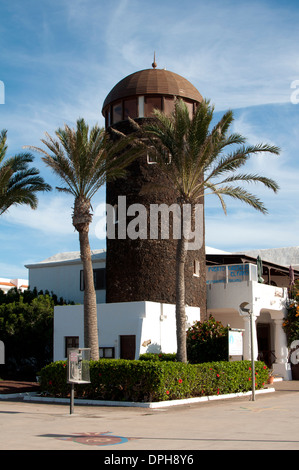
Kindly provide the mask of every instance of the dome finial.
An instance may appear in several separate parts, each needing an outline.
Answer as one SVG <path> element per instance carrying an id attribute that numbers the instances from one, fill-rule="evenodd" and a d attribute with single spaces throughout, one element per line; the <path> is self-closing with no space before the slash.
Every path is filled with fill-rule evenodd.
<path id="1" fill-rule="evenodd" d="M 154 54 L 154 60 L 152 64 L 152 66 L 154 69 L 158 66 L 157 65 L 155 58 L 155 51 Z"/>

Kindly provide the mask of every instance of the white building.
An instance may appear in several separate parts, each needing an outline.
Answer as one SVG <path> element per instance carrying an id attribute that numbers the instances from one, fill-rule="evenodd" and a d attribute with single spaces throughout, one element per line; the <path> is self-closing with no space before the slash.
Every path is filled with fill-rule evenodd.
<path id="1" fill-rule="evenodd" d="M 7 293 L 10 289 L 15 288 L 16 288 L 22 291 L 28 289 L 28 280 L 26 279 L 18 279 L 20 278 L 14 279 L 4 278 L 0 278 L 0 289 L 5 293 Z"/>
<path id="2" fill-rule="evenodd" d="M 84 284 L 82 263 L 80 257 L 80 252 L 66 252 L 64 253 L 59 253 L 40 262 L 35 264 L 25 265 L 29 270 L 29 285 L 32 290 L 35 286 L 39 292 L 41 290 L 52 292 L 59 298 L 61 297 L 65 300 L 83 304 Z M 105 302 L 105 261 L 106 255 L 105 250 L 92 250 L 92 262 L 93 262 L 97 302 L 101 303 Z"/>
<path id="3" fill-rule="evenodd" d="M 278 374 L 287 380 L 291 380 L 291 372 L 288 360 L 288 351 L 285 334 L 282 328 L 282 323 L 286 313 L 287 288 L 289 283 L 289 272 L 288 267 L 263 260 L 263 283 L 258 282 L 257 265 L 256 258 L 245 254 L 229 253 L 206 247 L 207 277 L 207 315 L 211 314 L 225 325 L 229 324 L 231 328 L 243 330 L 243 359 L 251 359 L 250 336 L 250 317 L 241 315 L 239 306 L 246 301 L 251 308 L 254 327 L 254 357 L 265 361 Z M 105 303 L 105 291 L 104 284 L 97 284 L 99 340 L 100 352 L 101 357 L 138 358 L 142 352 L 176 352 L 175 305 L 150 302 Z M 34 288 L 51 291 L 67 300 L 72 300 L 79 304 L 83 303 L 82 265 L 78 253 L 63 253 L 50 258 L 40 263 L 28 266 L 30 288 Z M 83 347 L 83 305 L 56 307 L 54 314 L 54 360 L 65 359 L 67 347 Z M 97 280 L 97 271 L 102 275 L 105 270 L 105 250 L 93 251 L 92 259 Z M 199 320 L 204 320 L 200 316 L 200 308 L 187 307 L 187 320 L 188 326 Z M 294 276 L 299 277 L 297 270 Z"/>
<path id="4" fill-rule="evenodd" d="M 176 349 L 176 335 L 175 306 L 171 305 L 152 302 L 127 302 L 123 303 L 98 304 L 98 322 L 100 357 L 112 358 L 138 359 L 139 355 L 146 352 L 162 353 L 174 353 Z M 84 347 L 83 340 L 83 305 L 74 306 L 63 306 L 55 307 L 54 324 L 54 361 L 67 358 L 67 347 Z M 187 317 L 187 323 L 190 327 L 200 316 L 199 308 L 187 307 L 186 313 Z"/>

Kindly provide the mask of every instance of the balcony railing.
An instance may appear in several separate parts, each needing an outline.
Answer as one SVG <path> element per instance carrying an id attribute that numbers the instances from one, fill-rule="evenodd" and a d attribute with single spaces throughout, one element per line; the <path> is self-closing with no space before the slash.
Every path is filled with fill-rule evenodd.
<path id="1" fill-rule="evenodd" d="M 237 282 L 256 281 L 258 280 L 257 271 L 257 266 L 250 263 L 244 264 L 220 265 L 206 266 L 206 283 L 211 284 L 224 283 L 222 284 Z"/>

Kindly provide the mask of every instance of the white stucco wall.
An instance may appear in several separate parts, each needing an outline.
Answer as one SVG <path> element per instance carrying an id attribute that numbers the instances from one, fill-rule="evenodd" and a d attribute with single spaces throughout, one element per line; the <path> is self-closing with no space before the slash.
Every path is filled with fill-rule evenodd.
<path id="1" fill-rule="evenodd" d="M 176 336 L 175 305 L 170 305 L 151 302 L 130 302 L 132 303 L 98 304 L 98 315 L 99 347 L 115 347 L 115 358 L 120 357 L 120 335 L 136 335 L 136 360 L 141 353 L 150 352 L 158 352 L 171 353 L 176 352 Z M 54 314 L 54 361 L 58 360 L 65 359 L 65 336 L 79 336 L 79 347 L 83 347 L 83 305 L 76 305 L 74 306 L 61 306 L 55 307 Z M 200 319 L 200 309 L 193 307 L 187 307 L 186 311 L 187 317 L 187 327 Z M 145 341 L 150 343 L 145 346 L 141 346 Z"/>
<path id="2" fill-rule="evenodd" d="M 29 269 L 29 283 L 30 289 L 36 287 L 38 291 L 42 290 L 52 292 L 58 296 L 58 298 L 62 297 L 64 300 L 82 304 L 83 300 L 84 292 L 80 290 L 80 272 L 82 269 L 82 264 L 79 258 L 76 260 L 67 260 L 59 262 L 44 262 L 27 266 Z M 106 294 L 105 290 L 96 290 L 97 302 L 100 303 L 105 302 Z M 92 260 L 94 269 L 105 267 L 105 259 Z"/>

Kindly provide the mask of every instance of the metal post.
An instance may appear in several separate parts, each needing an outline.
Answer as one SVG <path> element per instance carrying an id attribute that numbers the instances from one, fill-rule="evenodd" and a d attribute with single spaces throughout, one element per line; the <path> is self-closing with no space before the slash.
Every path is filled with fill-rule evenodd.
<path id="1" fill-rule="evenodd" d="M 74 410 L 74 383 L 71 383 L 71 387 L 70 400 L 70 414 L 73 414 Z"/>
<path id="2" fill-rule="evenodd" d="M 251 309 L 250 312 L 250 317 L 251 337 L 251 359 L 252 379 L 252 401 L 255 401 L 255 370 L 254 351 L 254 333 L 253 326 L 254 328 L 253 321 L 253 313 Z"/>

